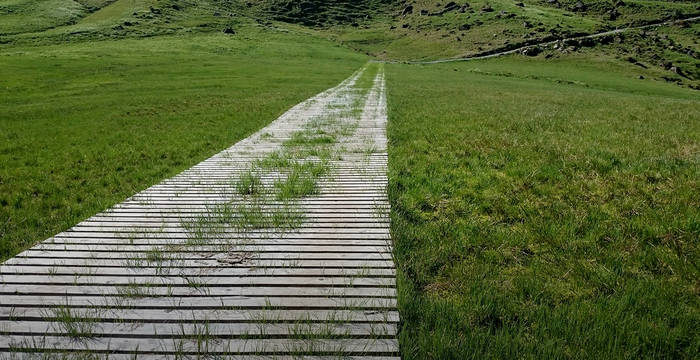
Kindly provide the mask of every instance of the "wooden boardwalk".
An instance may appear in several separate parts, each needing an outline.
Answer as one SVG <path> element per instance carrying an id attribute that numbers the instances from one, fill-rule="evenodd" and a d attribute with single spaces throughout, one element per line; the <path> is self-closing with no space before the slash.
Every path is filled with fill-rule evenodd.
<path id="1" fill-rule="evenodd" d="M 386 107 L 383 71 L 380 64 L 370 64 L 337 86 L 298 105 L 255 134 L 203 162 L 132 197 L 23 252 L 0 266 L 0 357 L 5 358 L 131 358 L 198 358 L 204 354 L 226 358 L 344 358 L 383 359 L 398 358 L 395 270 L 391 252 L 387 196 Z M 325 119 L 332 119 L 340 135 L 324 149 L 333 151 L 327 159 L 330 171 L 318 178 L 317 191 L 288 202 L 267 195 L 258 207 L 257 220 L 241 220 L 252 198 L 240 192 L 241 178 L 264 159 L 272 159 L 302 134 L 310 134 Z M 275 169 L 260 173 L 261 186 L 271 190 L 291 174 Z M 305 162 L 319 163 L 321 158 L 310 150 Z M 234 209 L 223 221 L 221 208 Z M 370 79 L 368 88 L 358 85 L 363 77 Z"/>

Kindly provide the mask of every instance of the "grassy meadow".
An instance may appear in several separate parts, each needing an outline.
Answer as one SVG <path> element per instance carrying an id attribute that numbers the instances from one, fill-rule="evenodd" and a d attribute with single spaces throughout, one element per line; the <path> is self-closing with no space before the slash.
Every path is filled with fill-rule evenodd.
<path id="1" fill-rule="evenodd" d="M 219 33 L 88 42 L 42 46 L 6 46 L 0 50 L 0 200 L 0 259 L 6 259 L 34 243 L 59 232 L 149 186 L 195 164 L 263 127 L 291 106 L 341 81 L 365 63 L 365 57 L 316 38 L 273 32 L 252 27 L 245 29 L 246 35 L 234 37 Z"/>
<path id="2" fill-rule="evenodd" d="M 405 359 L 596 358 L 694 358 L 700 350 L 700 243 L 700 171 L 700 103 L 697 92 L 660 82 L 636 80 L 637 71 L 613 59 L 573 58 L 544 61 L 519 57 L 429 66 L 387 65 L 387 85 L 390 121 L 388 130 L 392 228 L 398 272 L 399 305 L 402 318 L 401 345 Z"/>

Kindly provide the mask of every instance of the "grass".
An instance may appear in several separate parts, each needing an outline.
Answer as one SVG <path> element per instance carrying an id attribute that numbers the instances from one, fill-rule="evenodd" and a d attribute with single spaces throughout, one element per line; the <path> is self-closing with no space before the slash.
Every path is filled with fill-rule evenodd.
<path id="1" fill-rule="evenodd" d="M 240 195 L 261 195 L 264 193 L 265 189 L 259 174 L 252 171 L 248 171 L 242 174 L 236 183 L 236 187 L 237 191 Z"/>
<path id="2" fill-rule="evenodd" d="M 694 358 L 700 348 L 697 335 L 700 318 L 700 246 L 700 202 L 697 197 L 700 142 L 700 103 L 695 92 L 662 82 L 635 80 L 639 70 L 611 58 L 562 58 L 547 62 L 518 56 L 494 60 L 432 66 L 387 65 L 389 116 L 390 195 L 402 329 L 399 340 L 405 359 L 488 358 Z"/>
<path id="3" fill-rule="evenodd" d="M 277 200 L 290 200 L 318 194 L 318 182 L 322 176 L 327 175 L 331 170 L 330 165 L 327 159 L 319 161 L 301 161 L 295 160 L 286 166 L 277 168 L 277 170 L 287 170 L 285 178 L 276 180 L 274 184 L 275 192 Z"/>
<path id="4" fill-rule="evenodd" d="M 163 249 L 159 247 L 155 247 L 146 251 L 145 260 L 150 263 L 162 263 L 168 260 L 169 260 L 165 253 L 164 254 L 164 249 Z"/>
<path id="5" fill-rule="evenodd" d="M 186 231 L 187 237 L 186 245 L 191 246 L 205 245 L 211 240 L 222 236 L 226 229 L 226 226 L 236 222 L 236 212 L 233 206 L 228 203 L 224 203 L 211 206 L 207 206 L 207 210 L 200 215 L 195 216 L 191 218 L 185 218 L 180 220 L 180 226 Z"/>
<path id="6" fill-rule="evenodd" d="M 3 17 L 0 23 L 0 35 L 42 30 L 67 23 L 75 21 L 87 13 L 85 7 L 77 1 L 49 0 L 38 0 L 34 1 L 24 0 L 15 0 L 13 1 L 3 1 L 0 5 L 0 13 Z"/>
<path id="7" fill-rule="evenodd" d="M 288 231 L 297 228 L 302 225 L 306 218 L 305 214 L 302 212 L 297 204 L 293 202 L 284 202 L 281 204 L 273 206 L 268 206 L 260 200 L 237 205 L 235 210 L 239 216 L 234 224 L 235 228 L 240 230 L 267 229 L 275 229 L 283 231 Z"/>
<path id="8" fill-rule="evenodd" d="M 98 320 L 101 316 L 102 309 L 96 308 L 89 308 L 81 313 L 79 310 L 73 309 L 66 305 L 48 309 L 44 314 L 48 321 L 52 321 L 52 326 L 57 327 L 53 330 L 72 338 L 79 339 L 90 338 L 94 337 Z"/>
<path id="9" fill-rule="evenodd" d="M 284 180 L 279 180 L 275 182 L 274 186 L 276 189 L 276 196 L 278 200 L 287 200 L 297 198 L 306 197 L 312 195 L 318 194 L 318 188 L 317 181 L 318 177 L 314 177 L 312 173 L 303 171 L 296 168 L 289 173 L 287 175 Z"/>
<path id="10" fill-rule="evenodd" d="M 394 1 L 390 0 L 337 0 L 333 1 L 315 0 L 310 0 L 302 2 L 286 0 L 265 0 L 252 3 L 246 2 L 256 15 L 287 22 L 319 27 L 324 27 L 336 24 L 353 24 L 357 27 L 357 23 L 382 13 L 388 9 L 392 8 Z"/>
<path id="11" fill-rule="evenodd" d="M 154 291 L 152 290 L 153 284 L 147 283 L 139 283 L 133 280 L 129 280 L 128 284 L 117 287 L 117 295 L 120 297 L 130 299 L 139 299 L 154 296 Z"/>
<path id="12" fill-rule="evenodd" d="M 5 46 L 0 54 L 0 67 L 3 73 L 0 94 L 0 203 L 0 259 L 5 259 L 32 245 L 129 196 L 208 157 L 259 129 L 294 104 L 341 81 L 366 59 L 323 40 L 249 27 L 245 36 L 233 37 L 217 33 L 39 46 Z M 307 72 L 310 65 L 315 69 L 311 75 Z"/>

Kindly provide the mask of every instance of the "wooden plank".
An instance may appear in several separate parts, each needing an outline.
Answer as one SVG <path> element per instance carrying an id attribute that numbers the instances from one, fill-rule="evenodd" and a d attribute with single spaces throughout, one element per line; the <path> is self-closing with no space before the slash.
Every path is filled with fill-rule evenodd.
<path id="1" fill-rule="evenodd" d="M 286 230 L 272 229 L 257 229 L 249 230 L 243 233 L 246 237 L 261 236 L 288 236 L 294 238 L 310 237 L 310 238 L 326 236 L 330 234 L 334 238 L 374 239 L 381 238 L 387 238 L 389 232 L 389 228 L 355 229 L 333 228 L 322 228 L 303 228 Z M 161 235 L 171 237 L 188 238 L 190 235 L 181 231 L 166 228 L 161 231 L 155 231 L 141 230 L 130 228 L 123 228 L 100 231 L 96 231 L 92 229 L 86 229 L 68 230 L 53 237 L 85 236 L 86 237 L 107 237 L 122 236 L 132 234 L 138 234 Z M 222 228 L 221 231 L 225 234 L 242 234 L 234 229 Z"/>
<path id="2" fill-rule="evenodd" d="M 338 309 L 370 309 L 396 310 L 396 298 L 358 298 L 336 297 L 277 297 L 273 296 L 261 297 L 230 296 L 204 297 L 171 296 L 163 297 L 133 298 L 125 298 L 121 296 L 105 296 L 91 295 L 79 296 L 51 295 L 36 296 L 32 295 L 3 295 L 0 299 L 0 307 L 13 308 L 22 307 L 26 308 L 31 307 L 41 308 L 54 307 L 100 307 L 138 309 L 178 309 L 182 310 L 201 309 L 208 309 L 212 310 L 221 309 L 285 309 L 289 310 Z"/>
<path id="3" fill-rule="evenodd" d="M 241 201 L 246 199 L 235 192 L 223 193 L 225 192 L 199 192 L 193 194 L 189 192 L 179 191 L 163 191 L 154 189 L 147 192 L 136 194 L 129 198 L 136 200 L 140 198 L 169 199 L 186 200 L 192 199 L 197 200 L 202 200 L 217 201 L 222 200 Z M 357 191 L 353 192 L 345 191 L 341 193 L 333 192 L 323 192 L 308 198 L 307 200 L 316 200 L 320 201 L 324 200 L 341 201 L 374 200 L 386 200 L 385 194 L 379 191 Z"/>
<path id="4" fill-rule="evenodd" d="M 176 257 L 176 260 L 196 260 L 204 258 L 213 258 L 220 262 L 231 256 L 238 258 L 240 256 L 249 257 L 252 266 L 259 259 L 270 260 L 274 259 L 285 260 L 298 260 L 305 259 L 328 260 L 392 260 L 391 253 L 315 253 L 301 252 L 297 253 L 277 252 L 251 253 L 234 253 L 232 256 L 227 253 L 213 252 L 201 252 L 191 251 Z M 145 259 L 145 254 L 139 253 L 134 254 L 126 253 L 105 253 L 85 251 L 59 252 L 55 251 L 28 250 L 17 255 L 17 257 L 22 257 L 56 259 L 128 259 L 132 260 Z"/>
<path id="5" fill-rule="evenodd" d="M 135 356 L 137 360 L 180 360 L 184 358 L 196 358 L 196 355 L 190 356 L 182 356 L 179 354 L 162 354 L 128 353 L 116 354 L 112 352 L 105 352 L 101 353 L 91 352 L 89 358 L 96 360 L 134 360 Z M 334 355 L 323 356 L 315 355 L 263 355 L 247 354 L 245 355 L 226 355 L 225 360 L 339 360 L 339 355 Z M 45 351 L 41 353 L 33 353 L 13 351 L 14 352 L 0 350 L 0 358 L 8 360 L 37 360 L 49 358 L 53 358 Z M 343 355 L 342 360 L 400 360 L 399 356 L 383 356 L 365 355 L 357 356 Z M 61 352 L 53 354 L 56 358 L 63 359 Z"/>
<path id="6" fill-rule="evenodd" d="M 176 271 L 167 271 L 163 268 L 155 267 L 142 268 L 134 267 L 109 267 L 45 266 L 0 265 L 0 283 L 3 275 L 13 274 L 36 275 L 72 275 L 115 276 L 158 276 L 171 274 L 181 276 L 195 276 L 199 275 L 218 276 L 235 276 L 239 277 L 266 276 L 286 277 L 291 276 L 354 276 L 377 277 L 395 277 L 395 270 L 388 268 L 329 268 L 249 268 L 218 267 L 214 268 L 185 268 L 175 267 Z"/>
<path id="7" fill-rule="evenodd" d="M 106 322 L 115 322 L 175 323 L 205 321 L 212 323 L 233 323 L 238 322 L 257 323 L 261 322 L 274 323 L 297 321 L 320 322 L 371 323 L 398 323 L 399 317 L 395 310 L 358 310 L 336 309 L 327 310 L 321 309 L 306 310 L 276 309 L 205 309 L 141 309 L 86 308 L 72 310 L 72 316 L 76 318 L 94 318 Z M 17 321 L 44 321 L 61 316 L 60 309 L 45 309 L 30 307 L 16 307 L 12 308 L 0 307 L 0 320 Z"/>
<path id="8" fill-rule="evenodd" d="M 368 218 L 372 222 L 379 220 L 388 220 L 384 217 L 389 214 L 389 207 L 375 204 L 375 206 L 369 208 L 365 207 L 360 208 L 356 207 L 350 208 L 330 208 L 326 209 L 320 208 L 295 208 L 293 207 L 285 209 L 294 214 L 299 213 L 306 214 L 305 219 L 309 220 L 326 221 L 331 221 L 336 218 L 339 222 L 360 222 L 362 218 Z M 146 214 L 150 216 L 159 215 L 170 217 L 181 218 L 190 214 L 204 215 L 216 210 L 215 203 L 209 206 L 180 208 L 174 207 L 157 207 L 140 209 L 135 207 L 122 207 L 113 209 L 97 215 L 99 217 L 106 216 L 110 218 L 108 221 L 112 220 L 112 216 L 126 216 L 139 217 L 139 214 Z M 276 212 L 278 208 L 274 207 L 264 207 L 259 209 L 262 214 L 268 214 Z M 239 215 L 233 212 L 232 217 L 236 217 Z M 379 218 L 377 214 L 383 215 Z M 91 221 L 97 220 L 92 218 Z"/>
<path id="9" fill-rule="evenodd" d="M 66 285 L 77 286 L 81 285 L 100 286 L 106 285 L 119 286 L 141 285 L 149 287 L 164 286 L 191 286 L 197 288 L 259 286 L 271 287 L 278 286 L 331 287 L 335 286 L 350 287 L 391 287 L 395 286 L 394 278 L 378 277 L 300 277 L 288 276 L 284 277 L 270 276 L 238 277 L 239 276 L 214 277 L 206 275 L 184 276 L 100 276 L 84 275 L 80 276 L 70 275 L 34 275 L 6 274 L 0 276 L 0 285 L 20 284 Z"/>
<path id="10" fill-rule="evenodd" d="M 212 268 L 216 269 L 227 268 L 242 268 L 246 269 L 255 268 L 311 268 L 334 269 L 394 268 L 393 262 L 389 259 L 361 259 L 357 260 L 349 259 L 262 259 L 258 258 L 252 259 L 243 258 L 240 262 L 226 261 L 220 261 L 221 257 L 217 258 L 183 259 L 175 259 L 154 263 L 145 262 L 135 263 L 130 259 L 96 258 L 36 258 L 16 257 L 7 260 L 4 265 L 51 266 L 49 267 L 68 266 L 90 267 L 94 266 L 111 267 L 122 267 L 135 269 L 148 268 Z"/>
<path id="11" fill-rule="evenodd" d="M 70 232 L 93 231 L 108 232 L 113 231 L 140 232 L 156 230 L 161 233 L 174 232 L 183 232 L 183 228 L 189 222 L 198 220 L 196 218 L 190 219 L 184 217 L 181 222 L 176 222 L 156 224 L 148 223 L 147 224 L 115 222 L 97 224 L 89 222 L 80 223 L 69 230 Z M 328 222 L 305 222 L 301 226 L 289 231 L 300 232 L 308 232 L 317 230 L 326 231 L 339 231 L 336 229 L 343 229 L 347 232 L 355 232 L 359 233 L 378 232 L 386 233 L 389 229 L 388 222 L 356 223 Z M 232 233 L 238 233 L 245 232 L 228 225 L 221 225 L 218 229 Z"/>
<path id="12" fill-rule="evenodd" d="M 235 198 L 229 199 L 218 197 L 210 197 L 182 198 L 175 197 L 169 198 L 160 198 L 156 196 L 138 196 L 127 199 L 123 204 L 126 205 L 132 203 L 146 201 L 151 205 L 175 205 L 179 204 L 188 205 L 211 205 L 217 201 L 227 201 L 233 204 L 245 204 L 249 201 Z M 370 204 L 371 205 L 380 204 L 384 204 L 388 205 L 388 201 L 383 196 L 355 198 L 348 198 L 341 196 L 321 198 L 304 198 L 298 201 L 299 206 L 304 206 L 315 205 L 319 206 L 334 205 L 342 205 L 346 206 Z M 283 201 L 271 200 L 265 204 L 268 206 L 277 205 L 283 205 Z"/>
<path id="13" fill-rule="evenodd" d="M 189 244 L 216 245 L 227 244 L 232 246 L 238 244 L 269 244 L 273 245 L 282 244 L 294 245 L 299 244 L 330 244 L 337 243 L 338 239 L 333 239 L 334 235 L 314 234 L 299 236 L 289 239 L 282 236 L 278 237 L 263 234 L 247 237 L 226 234 L 202 238 L 197 238 L 161 235 L 157 236 L 146 234 L 125 234 L 116 236 L 108 234 L 104 236 L 74 237 L 69 236 L 52 238 L 43 242 L 43 244 L 117 244 L 144 245 L 153 245 L 164 244 L 168 245 Z M 385 236 L 375 235 L 374 236 L 350 237 L 345 238 L 337 236 L 341 241 L 353 242 L 356 244 L 382 246 L 390 246 L 392 241 Z M 351 243 L 346 246 L 353 246 Z"/>
<path id="14" fill-rule="evenodd" d="M 122 244 L 115 245 L 111 244 L 97 244 L 93 245 L 75 244 L 64 244 L 42 243 L 31 249 L 35 251 L 52 252 L 79 252 L 83 251 L 96 252 L 113 252 L 128 253 L 154 251 L 165 254 L 175 252 L 214 252 L 229 251 L 259 253 L 277 252 L 298 253 L 390 253 L 391 249 L 386 244 L 378 246 L 366 245 L 347 246 L 339 245 L 302 245 L 298 244 L 290 245 L 264 244 L 250 244 L 243 242 L 241 244 L 201 245 L 174 244 L 175 246 L 162 246 Z"/>
<path id="15" fill-rule="evenodd" d="M 309 239 L 337 239 L 360 240 L 390 240 L 388 233 L 343 233 L 331 231 L 326 231 L 322 232 L 318 231 L 314 232 L 291 231 L 286 233 L 277 233 L 270 231 L 258 231 L 243 234 L 229 233 L 216 237 L 222 239 Z M 55 239 L 61 238 L 64 239 L 124 239 L 128 240 L 133 239 L 190 239 L 190 235 L 176 232 L 160 234 L 156 232 L 142 232 L 138 233 L 132 232 L 89 232 L 85 231 L 79 232 L 67 231 L 54 236 Z"/>
<path id="16" fill-rule="evenodd" d="M 206 245 L 218 245 L 225 244 L 232 245 L 236 244 L 257 245 L 325 245 L 348 246 L 385 246 L 392 243 L 387 239 L 345 239 L 323 238 L 308 239 L 302 238 L 266 237 L 248 238 L 244 236 L 237 237 L 233 236 L 228 236 L 221 238 L 206 238 L 197 240 L 197 244 Z M 138 245 L 149 245 L 153 246 L 162 245 L 174 245 L 187 244 L 190 238 L 149 238 L 141 236 L 127 238 L 102 238 L 96 239 L 80 237 L 66 237 L 50 238 L 43 241 L 42 244 L 74 244 L 117 245 L 121 244 Z"/>
<path id="17" fill-rule="evenodd" d="M 196 296 L 203 297 L 222 296 L 293 297 L 356 297 L 379 298 L 396 297 L 396 289 L 389 287 L 349 287 L 345 286 L 331 287 L 314 287 L 280 286 L 268 287 L 260 286 L 238 287 L 205 287 L 201 288 L 189 287 L 170 287 L 166 285 L 154 287 L 139 287 L 138 291 L 144 297 L 177 296 Z M 34 294 L 38 296 L 53 295 L 75 296 L 94 295 L 117 296 L 129 291 L 123 286 L 103 286 L 83 285 L 79 286 L 67 285 L 47 285 L 5 284 L 0 287 L 0 295 L 27 295 Z"/>
<path id="18" fill-rule="evenodd" d="M 151 212 L 114 211 L 114 212 L 99 214 L 86 220 L 85 223 L 102 222 L 127 222 L 150 223 L 158 223 L 169 222 L 180 223 L 183 218 L 206 214 L 206 212 L 190 212 L 186 213 L 162 212 L 155 211 Z M 388 223 L 389 219 L 382 213 L 375 214 L 359 213 L 330 213 L 326 212 L 308 213 L 304 213 L 306 221 L 325 222 L 357 223 L 364 222 Z M 267 214 L 270 212 L 263 212 Z"/>
<path id="19" fill-rule="evenodd" d="M 397 332 L 396 324 L 356 323 L 288 323 L 284 324 L 276 323 L 207 323 L 200 321 L 193 323 L 125 323 L 91 322 L 87 326 L 91 337 L 116 337 L 131 338 L 135 337 L 154 338 L 172 338 L 198 336 L 205 332 L 207 336 L 215 338 L 245 338 L 249 339 L 265 337 L 288 338 L 297 338 L 305 334 L 323 334 L 327 336 L 350 337 L 370 337 L 383 338 L 396 336 Z M 14 321 L 0 320 L 0 334 L 5 335 L 44 336 L 63 336 L 67 330 L 61 323 L 44 321 Z"/>
<path id="20" fill-rule="evenodd" d="M 156 340 L 148 338 L 94 338 L 89 341 L 77 341 L 70 337 L 41 336 L 31 337 L 9 335 L 0 338 L 0 350 L 9 350 L 13 348 L 44 349 L 83 351 L 152 353 L 175 352 L 182 354 L 196 354 L 204 352 L 210 354 L 276 354 L 302 351 L 320 354 L 328 354 L 342 352 L 352 354 L 377 354 L 381 355 L 394 354 L 398 353 L 398 342 L 393 339 L 321 339 L 313 340 L 281 339 L 212 339 L 204 345 L 199 339 L 181 338 L 175 341 L 161 340 Z"/>

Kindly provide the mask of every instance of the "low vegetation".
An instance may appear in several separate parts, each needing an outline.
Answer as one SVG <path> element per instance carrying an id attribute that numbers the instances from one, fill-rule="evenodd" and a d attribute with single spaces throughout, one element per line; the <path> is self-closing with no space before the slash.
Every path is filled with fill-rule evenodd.
<path id="1" fill-rule="evenodd" d="M 700 141 L 700 103 L 695 92 L 661 82 L 636 80 L 640 70 L 610 58 L 572 58 L 543 61 L 520 56 L 485 61 L 427 66 L 388 65 L 390 199 L 392 208 L 392 232 L 398 269 L 399 306 L 402 318 L 401 347 L 405 359 L 497 358 L 693 358 L 700 347 L 696 331 L 700 318 L 700 251 L 698 154 Z"/>

